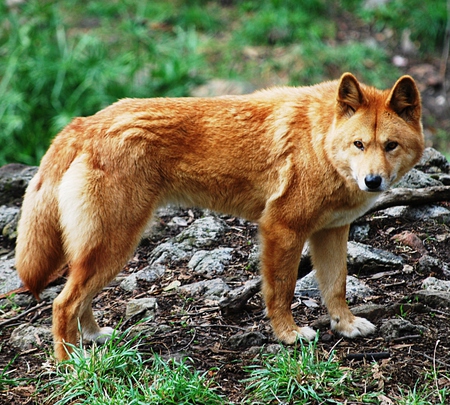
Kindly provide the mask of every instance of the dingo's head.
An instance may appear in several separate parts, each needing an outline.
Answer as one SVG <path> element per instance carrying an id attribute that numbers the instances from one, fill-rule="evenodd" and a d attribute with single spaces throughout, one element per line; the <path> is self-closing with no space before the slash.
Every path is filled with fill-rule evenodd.
<path id="1" fill-rule="evenodd" d="M 422 154 L 424 147 L 421 119 L 421 104 L 420 95 L 414 80 L 409 76 L 402 76 L 395 84 L 391 90 L 381 91 L 371 87 L 360 85 L 355 77 L 349 73 L 345 73 L 339 81 L 336 99 L 334 122 L 331 130 L 326 139 L 326 149 L 332 163 L 339 173 L 349 181 L 356 182 L 361 190 L 369 192 L 381 192 L 397 181 L 418 162 Z"/>

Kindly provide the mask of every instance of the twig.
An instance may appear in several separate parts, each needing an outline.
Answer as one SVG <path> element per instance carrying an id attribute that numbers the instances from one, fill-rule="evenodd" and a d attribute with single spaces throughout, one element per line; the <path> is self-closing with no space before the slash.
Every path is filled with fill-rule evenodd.
<path id="1" fill-rule="evenodd" d="M 439 364 L 449 369 L 450 369 L 450 364 L 434 358 L 422 352 L 412 349 L 411 350 L 411 351 L 417 354 L 419 354 L 428 359 L 429 360 L 434 361 L 434 362 Z"/>
<path id="2" fill-rule="evenodd" d="M 0 327 L 3 327 L 20 319 L 31 312 L 32 312 L 42 307 L 47 303 L 46 301 L 42 301 L 37 305 L 24 311 L 16 316 L 8 319 L 0 323 Z M 51 304 L 46 307 L 42 309 L 47 309 L 51 308 Z"/>
<path id="3" fill-rule="evenodd" d="M 369 353 L 363 352 L 365 353 L 350 353 L 345 356 L 349 360 L 376 360 L 385 359 L 390 357 L 390 353 L 388 352 L 377 352 L 373 353 L 367 352 Z"/>
<path id="4" fill-rule="evenodd" d="M 187 344 L 188 345 L 186 345 L 180 349 L 181 352 L 185 350 L 191 345 L 194 340 L 196 336 L 196 329 L 194 326 L 193 331 L 193 335 L 191 339 Z"/>
<path id="5" fill-rule="evenodd" d="M 433 370 L 437 394 L 438 394 L 440 402 L 443 402 L 443 400 L 439 391 L 439 387 L 437 378 L 436 365 L 436 356 L 437 348 L 439 344 L 440 340 L 438 339 L 436 342 L 433 355 Z"/>

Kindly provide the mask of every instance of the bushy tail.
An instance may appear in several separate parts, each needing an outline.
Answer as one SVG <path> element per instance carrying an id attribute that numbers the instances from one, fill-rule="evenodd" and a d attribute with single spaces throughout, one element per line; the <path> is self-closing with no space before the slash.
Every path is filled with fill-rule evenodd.
<path id="1" fill-rule="evenodd" d="M 18 227 L 18 235 L 16 247 L 16 267 L 19 275 L 25 285 L 36 298 L 48 283 L 50 278 L 64 263 L 64 254 L 59 223 L 58 205 L 56 198 L 57 185 L 43 181 L 41 173 L 39 171 L 31 181 L 25 195 Z"/>

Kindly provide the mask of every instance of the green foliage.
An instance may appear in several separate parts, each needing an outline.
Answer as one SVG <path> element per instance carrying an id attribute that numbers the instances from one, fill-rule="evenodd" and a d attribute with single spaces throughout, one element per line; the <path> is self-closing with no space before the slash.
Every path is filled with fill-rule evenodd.
<path id="1" fill-rule="evenodd" d="M 300 41 L 317 40 L 324 40 L 331 37 L 335 34 L 334 23 L 327 18 L 323 18 L 326 13 L 326 5 L 324 1 L 317 0 L 299 1 L 281 1 L 273 0 L 264 2 L 248 2 L 244 3 L 243 9 L 249 12 L 245 16 L 245 23 L 234 33 L 236 37 L 247 42 L 247 44 L 287 44 Z"/>
<path id="2" fill-rule="evenodd" d="M 130 97 L 187 96 L 191 88 L 208 78 L 221 77 L 250 81 L 257 87 L 281 84 L 304 85 L 339 77 L 342 72 L 350 71 L 363 81 L 381 87 L 390 87 L 399 74 L 389 61 L 391 54 L 377 41 L 342 41 L 338 34 L 342 29 L 338 24 L 344 12 L 351 13 L 344 16 L 361 25 L 368 25 L 372 32 L 390 32 L 399 41 L 403 30 L 410 29 L 412 38 L 423 54 L 441 47 L 446 20 L 446 1 L 393 0 L 372 8 L 365 7 L 365 0 L 326 1 L 322 0 L 251 0 L 235 1 L 231 7 L 222 6 L 220 1 L 206 0 L 157 0 L 140 2 L 125 0 L 79 2 L 75 0 L 29 0 L 11 9 L 2 1 L 0 8 L 0 165 L 11 162 L 37 164 L 48 147 L 51 138 L 76 116 L 90 115 L 121 98 Z"/>
<path id="3" fill-rule="evenodd" d="M 247 388 L 249 392 L 249 404 L 273 404 L 277 403 L 296 404 L 311 404 L 313 400 L 319 403 L 336 404 L 341 403 L 345 399 L 355 399 L 350 390 L 352 378 L 349 369 L 343 369 L 331 354 L 325 359 L 320 359 L 316 341 L 305 344 L 301 342 L 300 348 L 295 347 L 292 352 L 284 347 L 278 354 L 264 354 L 262 358 L 262 365 L 249 366 L 247 370 L 250 374 L 249 378 L 243 382 L 248 383 Z M 376 397 L 377 393 L 362 394 L 358 400 L 369 402 Z"/>
<path id="4" fill-rule="evenodd" d="M 426 54 L 432 49 L 441 48 L 443 41 L 447 18 L 447 0 L 436 0 L 432 1 L 414 0 L 392 0 L 373 7 L 363 7 L 363 2 L 360 0 L 344 0 L 342 3 L 346 8 L 360 16 L 369 24 L 373 26 L 376 31 L 380 31 L 386 28 L 392 29 L 394 33 L 399 37 L 404 29 L 410 30 L 412 40 L 418 45 L 420 50 Z"/>
<path id="5" fill-rule="evenodd" d="M 0 107 L 0 164 L 15 161 L 31 164 L 36 164 L 47 148 L 50 139 L 75 116 L 90 115 L 120 98 L 128 97 L 179 96 L 186 95 L 190 86 L 197 82 L 197 73 L 202 63 L 195 51 L 197 47 L 197 37 L 194 31 L 177 28 L 168 33 L 149 33 L 145 18 L 147 10 L 138 6 L 134 9 L 126 2 L 112 3 L 105 7 L 103 17 L 108 22 L 100 24 L 94 20 L 94 28 L 86 31 L 81 26 L 68 24 L 63 6 L 69 9 L 72 4 L 76 8 L 75 1 L 65 1 L 61 6 L 56 3 L 31 0 L 24 4 L 20 12 L 11 11 L 3 7 L 0 12 L 4 28 L 0 38 L 0 77 L 0 96 L 2 100 Z M 98 9 L 92 6 L 86 12 L 96 17 Z"/>
<path id="6" fill-rule="evenodd" d="M 16 358 L 14 358 L 1 370 L 0 371 L 0 392 L 8 389 L 15 386 L 19 385 L 20 381 L 11 377 L 12 371 L 13 370 L 10 370 L 11 365 L 13 364 Z"/>
<path id="7" fill-rule="evenodd" d="M 126 405 L 149 404 L 159 405 L 192 404 L 216 405 L 227 403 L 212 389 L 212 381 L 208 379 L 206 373 L 202 374 L 189 365 L 187 360 L 177 361 L 173 360 L 165 361 L 156 355 L 150 360 L 144 360 L 138 350 L 138 336 L 129 340 L 126 332 L 120 335 L 115 335 L 102 348 L 94 345 L 90 350 L 86 350 L 81 343 L 79 347 L 74 347 L 70 359 L 57 365 L 56 371 L 51 374 L 48 383 L 43 384 L 40 389 L 41 393 L 48 393 L 46 401 L 56 405 L 76 404 L 103 405 Z"/>

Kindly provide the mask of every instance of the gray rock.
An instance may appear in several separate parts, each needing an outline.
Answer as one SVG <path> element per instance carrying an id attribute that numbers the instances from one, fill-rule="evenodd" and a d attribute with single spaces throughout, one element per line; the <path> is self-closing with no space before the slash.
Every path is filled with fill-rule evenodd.
<path id="1" fill-rule="evenodd" d="M 347 249 L 348 256 L 347 257 L 347 262 L 349 271 L 357 273 L 361 271 L 368 271 L 372 272 L 381 269 L 379 268 L 400 269 L 403 267 L 403 259 L 399 256 L 387 251 L 375 248 L 368 245 L 356 242 L 348 242 Z"/>
<path id="2" fill-rule="evenodd" d="M 148 266 L 137 272 L 131 274 L 123 279 L 120 284 L 121 288 L 126 291 L 131 292 L 138 288 L 139 284 L 139 281 L 154 282 L 160 279 L 164 274 L 166 270 L 165 266 L 159 263 L 155 263 L 154 265 Z"/>
<path id="3" fill-rule="evenodd" d="M 413 294 L 412 299 L 416 299 L 420 302 L 430 307 L 435 308 L 450 308 L 450 292 L 442 291 L 432 291 L 422 290 Z"/>
<path id="4" fill-rule="evenodd" d="M 149 259 L 150 265 L 161 264 L 175 263 L 183 260 L 187 260 L 191 258 L 193 253 L 192 245 L 181 243 L 177 243 L 172 239 L 167 242 L 161 244 L 156 247 L 151 253 Z"/>
<path id="5" fill-rule="evenodd" d="M 302 296 L 306 296 L 318 299 L 320 298 L 320 292 L 318 284 L 316 277 L 316 272 L 315 270 L 310 273 L 301 279 L 297 281 L 294 296 L 298 297 Z M 362 282 L 355 277 L 351 276 L 347 276 L 346 287 L 346 297 L 349 302 L 353 302 L 359 299 L 362 299 L 369 296 L 373 294 L 372 289 Z"/>
<path id="6" fill-rule="evenodd" d="M 46 287 L 48 288 L 44 289 L 40 295 L 41 300 L 45 300 L 52 301 L 57 297 L 62 290 L 64 286 L 62 285 L 55 285 L 57 286 Z"/>
<path id="7" fill-rule="evenodd" d="M 147 266 L 141 270 L 135 273 L 136 275 L 137 280 L 142 280 L 148 282 L 154 282 L 160 279 L 165 274 L 166 268 L 165 266 L 159 263 L 149 266 Z"/>
<path id="8" fill-rule="evenodd" d="M 123 279 L 120 284 L 120 288 L 124 290 L 124 291 L 131 292 L 137 289 L 139 284 L 135 273 L 133 273 L 128 276 L 124 278 Z"/>
<path id="9" fill-rule="evenodd" d="M 224 234 L 228 227 L 224 221 L 219 218 L 211 216 L 207 216 L 196 220 L 188 227 L 174 238 L 175 242 L 186 244 L 193 247 L 202 248 L 208 247 L 216 243 L 217 239 Z"/>
<path id="10" fill-rule="evenodd" d="M 450 164 L 444 155 L 435 149 L 433 148 L 426 148 L 419 163 L 415 166 L 422 170 L 426 170 L 429 172 L 437 170 L 432 170 L 436 168 L 443 172 L 449 172 L 450 168 Z"/>
<path id="11" fill-rule="evenodd" d="M 366 223 L 364 224 L 352 224 L 351 229 L 350 227 L 349 239 L 359 242 L 366 240 L 368 238 L 370 230 L 370 225 Z"/>
<path id="12" fill-rule="evenodd" d="M 233 248 L 219 248 L 209 251 L 201 250 L 196 252 L 192 257 L 187 266 L 192 269 L 195 273 L 205 275 L 211 277 L 214 275 L 223 273 L 226 265 L 228 265 L 232 258 Z"/>
<path id="13" fill-rule="evenodd" d="M 411 169 L 394 187 L 403 187 L 416 189 L 421 188 L 436 186 L 443 186 L 442 182 L 431 177 L 427 174 L 423 172 L 416 169 Z"/>
<path id="14" fill-rule="evenodd" d="M 445 280 L 441 280 L 434 277 L 429 277 L 422 281 L 422 287 L 424 290 L 431 291 L 439 291 L 450 292 L 450 281 Z"/>
<path id="15" fill-rule="evenodd" d="M 37 346 L 42 346 L 43 343 L 48 343 L 52 341 L 52 333 L 50 327 L 40 326 L 35 326 L 28 324 L 22 324 L 13 330 L 9 340 L 9 343 L 16 348 L 22 351 L 29 350 Z"/>
<path id="16" fill-rule="evenodd" d="M 408 335 L 425 333 L 429 330 L 422 326 L 413 324 L 409 321 L 403 318 L 394 318 L 388 320 L 384 322 L 380 328 L 380 332 L 385 340 L 389 341 L 402 336 Z"/>
<path id="17" fill-rule="evenodd" d="M 430 291 L 450 292 L 450 281 L 438 279 L 438 278 L 431 276 L 426 278 L 426 279 L 422 281 L 422 286 L 423 290 Z"/>
<path id="18" fill-rule="evenodd" d="M 0 205 L 9 204 L 22 198 L 30 180 L 34 176 L 37 171 L 38 167 L 32 167 L 20 164 L 13 163 L 0 167 Z"/>
<path id="19" fill-rule="evenodd" d="M 248 333 L 243 333 L 232 336 L 228 339 L 228 345 L 231 349 L 236 350 L 244 348 L 253 347 L 255 346 L 260 347 L 266 343 L 268 339 L 262 333 L 258 332 L 246 332 Z"/>
<path id="20" fill-rule="evenodd" d="M 18 207 L 14 206 L 0 206 L 0 231 L 3 235 L 4 236 L 9 236 L 2 233 L 4 232 L 4 228 L 9 225 L 10 229 L 12 224 L 12 229 L 9 233 L 13 233 L 11 231 L 15 231 L 17 227 L 17 223 L 19 215 L 20 210 Z"/>
<path id="21" fill-rule="evenodd" d="M 450 264 L 444 262 L 437 258 L 427 255 L 423 255 L 419 260 L 417 264 L 417 270 L 422 273 L 441 273 L 445 275 L 450 275 Z"/>
<path id="22" fill-rule="evenodd" d="M 230 291 L 229 286 L 221 279 L 216 277 L 216 279 L 200 281 L 195 283 L 185 285 L 180 287 L 180 291 L 185 294 L 190 295 L 202 295 L 205 300 L 219 301 L 226 293 Z"/>
<path id="23" fill-rule="evenodd" d="M 152 319 L 155 317 L 158 306 L 156 298 L 151 297 L 149 298 L 133 299 L 129 301 L 126 307 L 126 313 L 125 317 L 128 319 L 139 314 L 143 314 L 143 318 Z"/>
<path id="24" fill-rule="evenodd" d="M 4 294 L 21 287 L 22 283 L 16 271 L 15 267 L 15 259 L 10 259 L 0 258 L 0 294 Z"/>
<path id="25" fill-rule="evenodd" d="M 161 263 L 171 263 L 184 260 L 189 260 L 194 253 L 194 248 L 202 248 L 209 247 L 216 243 L 217 239 L 222 236 L 228 227 L 224 221 L 218 218 L 212 216 L 208 216 L 196 220 L 188 227 L 173 238 L 166 242 L 156 247 L 151 254 L 149 260 L 150 264 Z"/>

